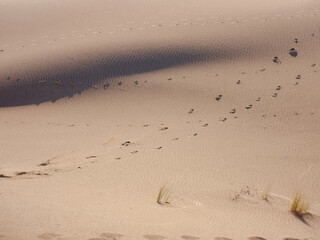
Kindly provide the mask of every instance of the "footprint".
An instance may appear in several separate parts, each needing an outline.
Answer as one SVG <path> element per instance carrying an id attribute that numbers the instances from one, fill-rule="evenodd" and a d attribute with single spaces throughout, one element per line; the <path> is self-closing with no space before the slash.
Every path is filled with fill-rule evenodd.
<path id="1" fill-rule="evenodd" d="M 278 64 L 282 62 L 280 60 L 276 55 L 273 59 L 273 62 Z"/>
<path id="2" fill-rule="evenodd" d="M 9 176 L 7 176 L 3 174 L 0 174 L 0 178 L 12 178 Z"/>
<path id="3" fill-rule="evenodd" d="M 261 99 L 259 96 L 256 100 L 256 101 L 260 101 Z"/>
<path id="4" fill-rule="evenodd" d="M 295 48 L 291 48 L 289 51 L 290 56 L 295 57 L 297 57 L 298 53 L 296 49 Z"/>
<path id="5" fill-rule="evenodd" d="M 219 95 L 215 98 L 217 102 L 218 101 L 221 99 L 222 95 Z"/>
<path id="6" fill-rule="evenodd" d="M 240 84 L 241 82 L 241 80 L 237 80 L 237 82 L 235 83 Z"/>
<path id="7" fill-rule="evenodd" d="M 301 75 L 297 75 L 296 78 L 297 79 L 301 79 Z"/>
<path id="8" fill-rule="evenodd" d="M 101 233 L 100 236 L 101 237 L 105 238 L 103 239 L 112 240 L 118 240 L 123 237 L 123 235 L 115 233 L 111 233 L 105 232 L 103 233 Z"/>
<path id="9" fill-rule="evenodd" d="M 194 109 L 191 109 L 187 112 L 190 114 L 192 114 L 194 111 Z"/>
<path id="10" fill-rule="evenodd" d="M 147 235 L 143 235 L 143 237 L 149 240 L 161 240 L 166 239 L 168 238 L 160 235 L 148 234 Z"/>
<path id="11" fill-rule="evenodd" d="M 233 109 L 229 112 L 232 114 L 236 113 L 236 109 Z"/>
<path id="12" fill-rule="evenodd" d="M 161 131 L 163 131 L 168 129 L 168 127 L 164 127 L 159 129 Z"/>
<path id="13" fill-rule="evenodd" d="M 62 235 L 57 234 L 53 233 L 44 233 L 38 236 L 39 239 L 50 240 L 55 239 L 62 236 Z"/>
<path id="14" fill-rule="evenodd" d="M 249 105 L 244 108 L 248 109 L 251 109 L 252 107 L 252 105 Z"/>
<path id="15" fill-rule="evenodd" d="M 176 141 L 180 138 L 174 138 L 170 141 Z"/>
<path id="16" fill-rule="evenodd" d="M 315 67 L 316 65 L 317 64 L 312 64 L 311 67 Z"/>
<path id="17" fill-rule="evenodd" d="M 283 238 L 283 240 L 298 240 L 300 239 L 294 238 L 289 238 L 291 237 L 287 238 Z"/>
<path id="18" fill-rule="evenodd" d="M 215 237 L 215 240 L 231 240 L 233 239 L 222 237 Z"/>
<path id="19" fill-rule="evenodd" d="M 135 82 L 134 80 L 134 83 L 137 87 L 139 84 L 138 80 L 137 79 Z"/>
<path id="20" fill-rule="evenodd" d="M 108 83 L 103 85 L 103 89 L 105 89 L 109 88 L 110 84 Z"/>
<path id="21" fill-rule="evenodd" d="M 266 239 L 261 237 L 255 236 L 251 237 L 249 237 L 248 240 L 266 240 Z"/>
<path id="22" fill-rule="evenodd" d="M 121 81 L 116 84 L 119 86 L 121 86 L 123 83 Z"/>
<path id="23" fill-rule="evenodd" d="M 173 79 L 171 78 L 166 79 L 169 81 L 170 81 Z"/>
<path id="24" fill-rule="evenodd" d="M 294 40 L 295 43 L 298 43 L 298 39 L 296 37 Z"/>
<path id="25" fill-rule="evenodd" d="M 131 154 L 135 154 L 139 152 L 137 151 L 132 151 Z"/>
<path id="26" fill-rule="evenodd" d="M 132 143 L 129 141 L 127 141 L 121 144 L 123 146 L 128 146 Z"/>
<path id="27" fill-rule="evenodd" d="M 207 122 L 206 124 L 202 125 L 202 127 L 207 127 L 208 126 Z"/>
<path id="28" fill-rule="evenodd" d="M 271 96 L 273 97 L 277 97 L 277 95 L 279 94 L 275 93 Z"/>
<path id="29" fill-rule="evenodd" d="M 181 238 L 187 240 L 197 240 L 201 238 L 187 235 L 182 235 Z"/>
<path id="30" fill-rule="evenodd" d="M 277 86 L 276 90 L 279 91 L 281 90 L 281 86 Z"/>
<path id="31" fill-rule="evenodd" d="M 219 121 L 224 122 L 228 119 L 226 118 L 222 118 L 224 119 L 220 119 Z"/>

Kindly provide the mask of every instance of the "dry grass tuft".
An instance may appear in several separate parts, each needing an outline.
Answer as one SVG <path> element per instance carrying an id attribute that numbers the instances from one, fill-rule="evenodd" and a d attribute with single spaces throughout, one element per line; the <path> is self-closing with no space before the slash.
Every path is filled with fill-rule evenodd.
<path id="1" fill-rule="evenodd" d="M 296 193 L 293 199 L 291 204 L 290 211 L 296 215 L 297 216 L 301 218 L 309 209 L 310 204 L 307 202 L 303 200 L 301 193 Z"/>
<path id="2" fill-rule="evenodd" d="M 170 199 L 170 194 L 168 190 L 165 186 L 164 186 L 160 188 L 157 198 L 157 203 L 162 205 L 163 204 L 170 204 L 169 197 Z"/>

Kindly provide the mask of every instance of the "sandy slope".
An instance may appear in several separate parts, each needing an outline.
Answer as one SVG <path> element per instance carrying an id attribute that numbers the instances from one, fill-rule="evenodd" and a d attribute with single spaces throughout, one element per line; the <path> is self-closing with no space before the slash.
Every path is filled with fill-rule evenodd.
<path id="1" fill-rule="evenodd" d="M 193 1 L 189 0 L 161 1 L 8 1 L 0 0 L 0 25 L 2 32 L 0 39 L 0 133 L 0 239 L 100 239 L 224 239 L 314 239 L 320 240 L 320 148 L 320 98 L 319 94 L 320 46 L 320 4 L 316 1 Z M 309 212 L 303 219 L 298 219 L 288 211 L 294 192 L 299 190 L 311 204 Z M 170 191 L 170 204 L 160 205 L 156 203 L 157 193 L 163 185 Z M 262 194 L 270 189 L 269 203 L 262 199 Z M 298 50 L 298 57 L 288 55 L 291 48 Z M 276 55 L 282 63 L 272 62 Z"/>

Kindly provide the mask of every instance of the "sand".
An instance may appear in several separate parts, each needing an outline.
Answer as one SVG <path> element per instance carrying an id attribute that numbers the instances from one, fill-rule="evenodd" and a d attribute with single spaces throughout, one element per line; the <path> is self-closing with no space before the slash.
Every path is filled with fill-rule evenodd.
<path id="1" fill-rule="evenodd" d="M 320 5 L 319 1 L 234 0 L 114 1 L 79 1 L 0 0 L 0 197 L 0 239 L 12 240 L 29 239 L 71 240 L 184 239 L 224 240 L 299 239 L 320 240 L 320 94 L 320 41 Z M 296 192 L 300 192 L 304 200 L 310 204 L 308 211 L 300 218 L 290 212 L 290 205 Z M 168 203 L 157 204 L 157 196 L 162 186 L 169 194 Z"/>

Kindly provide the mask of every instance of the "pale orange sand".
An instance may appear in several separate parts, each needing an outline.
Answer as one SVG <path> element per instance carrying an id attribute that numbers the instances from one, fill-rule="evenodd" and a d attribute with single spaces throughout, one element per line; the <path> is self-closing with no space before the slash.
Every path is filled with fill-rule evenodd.
<path id="1" fill-rule="evenodd" d="M 0 240 L 34 239 L 69 240 L 185 239 L 224 240 L 299 239 L 320 240 L 320 235 L 320 79 L 320 1 L 207 0 L 199 1 L 192 0 L 78 1 L 0 0 L 0 204 Z M 289 212 L 290 204 L 296 190 L 311 204 L 308 213 L 301 220 Z M 161 205 L 156 202 L 159 189 L 164 186 L 170 192 L 169 203 Z M 269 192 L 268 202 L 262 197 Z"/>

